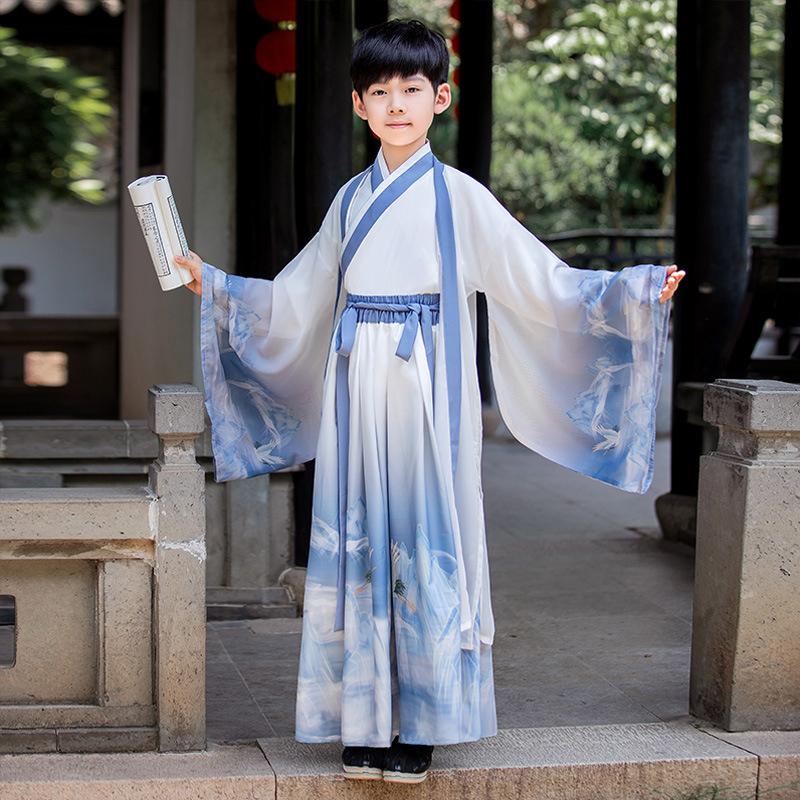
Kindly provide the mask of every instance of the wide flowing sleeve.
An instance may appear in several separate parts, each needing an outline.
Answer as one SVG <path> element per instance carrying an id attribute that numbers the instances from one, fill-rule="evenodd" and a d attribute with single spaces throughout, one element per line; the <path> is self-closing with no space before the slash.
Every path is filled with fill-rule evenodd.
<path id="1" fill-rule="evenodd" d="M 315 237 L 271 280 L 233 275 L 203 262 L 200 334 L 204 398 L 211 423 L 211 435 L 216 481 L 220 482 L 270 472 L 309 460 L 315 457 L 321 413 L 322 389 L 337 297 L 339 239 L 336 234 L 334 202 Z"/>
<path id="2" fill-rule="evenodd" d="M 480 289 L 486 294 L 489 331 L 490 362 L 499 411 L 512 434 L 523 444 L 559 464 L 626 491 L 645 493 L 653 480 L 656 407 L 659 397 L 671 302 L 660 303 L 658 298 L 666 276 L 666 266 L 641 264 L 616 271 L 581 269 L 568 266 L 492 198 L 482 222 L 489 223 L 478 269 Z"/>

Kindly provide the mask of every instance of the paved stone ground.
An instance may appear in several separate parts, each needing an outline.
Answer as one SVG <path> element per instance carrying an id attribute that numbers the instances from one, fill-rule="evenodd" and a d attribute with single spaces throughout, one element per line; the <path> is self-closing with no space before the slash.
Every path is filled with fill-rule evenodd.
<path id="1" fill-rule="evenodd" d="M 498 724 L 501 729 L 668 721 L 687 716 L 693 569 L 693 549 L 661 540 L 653 509 L 654 497 L 668 490 L 669 440 L 657 441 L 655 480 L 646 496 L 627 493 L 562 468 L 508 439 L 494 438 L 484 442 L 484 493 L 496 631 L 494 658 Z M 210 741 L 229 742 L 293 735 L 296 675 L 300 638 L 300 618 L 244 622 L 217 622 L 208 624 L 208 735 Z"/>

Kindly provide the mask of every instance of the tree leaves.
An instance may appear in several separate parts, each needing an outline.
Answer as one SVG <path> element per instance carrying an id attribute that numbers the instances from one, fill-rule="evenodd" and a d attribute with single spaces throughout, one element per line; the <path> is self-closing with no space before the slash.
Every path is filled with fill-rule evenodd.
<path id="1" fill-rule="evenodd" d="M 0 28 L 0 188 L 0 230 L 6 230 L 21 224 L 37 227 L 34 209 L 40 197 L 75 198 L 94 203 L 104 201 L 104 183 L 93 175 L 99 149 L 93 140 L 105 133 L 112 108 L 106 101 L 107 91 L 99 78 L 82 74 L 64 59 L 17 42 L 11 29 Z"/>

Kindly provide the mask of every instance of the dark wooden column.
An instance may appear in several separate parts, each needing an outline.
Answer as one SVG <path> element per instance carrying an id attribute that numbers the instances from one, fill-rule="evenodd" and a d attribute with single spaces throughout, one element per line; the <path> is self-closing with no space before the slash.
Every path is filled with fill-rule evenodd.
<path id="1" fill-rule="evenodd" d="M 295 178 L 297 234 L 301 246 L 310 240 L 317 231 L 337 190 L 352 174 L 352 146 L 353 118 L 349 69 L 353 38 L 353 0 L 297 0 L 297 65 L 295 155 Z M 315 462 L 306 463 L 306 469 L 295 474 L 295 563 L 302 566 L 306 565 L 308 557 Z"/>
<path id="2" fill-rule="evenodd" d="M 457 151 L 458 168 L 488 187 L 490 182 L 492 131 L 493 4 L 492 0 L 461 0 L 460 26 L 459 30 L 461 57 L 459 90 L 459 117 Z M 482 402 L 492 403 L 488 340 L 488 328 L 485 296 L 480 291 L 477 295 L 477 366 Z"/>
<path id="3" fill-rule="evenodd" d="M 300 244 L 306 243 L 316 232 L 337 190 L 352 174 L 352 110 L 349 68 L 353 39 L 353 0 L 298 0 L 297 5 L 297 86 L 295 156 L 297 231 Z"/>
<path id="4" fill-rule="evenodd" d="M 784 245 L 800 244 L 800 230 L 797 225 L 800 218 L 800 194 L 797 189 L 800 184 L 800 151 L 797 145 L 800 135 L 800 50 L 794 50 L 795 44 L 800 49 L 800 3 L 796 0 L 788 0 L 785 6 L 783 72 L 782 135 L 778 200 L 778 218 L 776 243 Z"/>
<path id="5" fill-rule="evenodd" d="M 748 141 L 750 42 L 750 0 L 678 0 L 677 13 L 676 199 L 675 226 L 675 262 L 688 273 L 673 307 L 674 332 L 673 397 L 678 383 L 689 381 L 711 382 L 722 374 L 722 346 L 734 323 L 745 288 L 748 251 L 747 205 L 748 191 Z M 671 450 L 671 494 L 696 497 L 702 428 L 688 424 L 686 411 L 673 404 Z"/>
<path id="6" fill-rule="evenodd" d="M 257 14 L 252 0 L 243 0 L 237 4 L 236 139 L 236 185 L 237 203 L 236 224 L 237 274 L 252 277 L 273 278 L 297 251 L 294 199 L 294 172 L 292 163 L 294 120 L 294 105 L 280 106 L 277 101 L 274 76 L 263 71 L 256 62 L 256 46 L 263 35 L 275 29 L 275 25 Z"/>

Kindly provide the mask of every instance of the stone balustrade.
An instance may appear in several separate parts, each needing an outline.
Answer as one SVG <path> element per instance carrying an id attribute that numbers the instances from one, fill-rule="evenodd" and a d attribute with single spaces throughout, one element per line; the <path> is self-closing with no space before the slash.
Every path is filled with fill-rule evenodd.
<path id="1" fill-rule="evenodd" d="M 195 440 L 196 460 L 205 472 L 206 524 L 206 600 L 209 619 L 279 616 L 294 616 L 299 612 L 282 578 L 294 568 L 295 552 L 294 476 L 303 465 L 241 480 L 218 483 L 214 481 L 209 419 L 203 410 L 206 428 Z M 0 488 L 71 487 L 103 486 L 124 488 L 146 485 L 151 461 L 159 454 L 159 440 L 145 419 L 104 420 L 26 419 L 0 419 Z"/>
<path id="2" fill-rule="evenodd" d="M 203 397 L 194 386 L 158 384 L 149 390 L 149 424 L 159 441 L 158 455 L 149 468 L 148 486 L 22 487 L 0 489 L 0 594 L 14 617 L 14 638 L 0 638 L 0 752 L 81 752 L 141 750 L 185 751 L 205 749 L 205 591 L 206 569 L 204 471 L 195 459 L 195 440 L 204 430 Z"/>

